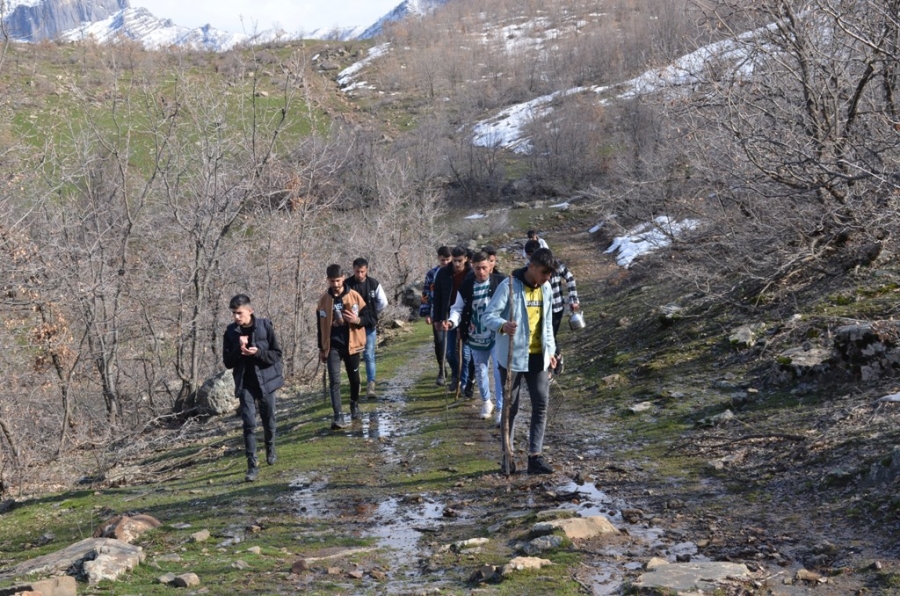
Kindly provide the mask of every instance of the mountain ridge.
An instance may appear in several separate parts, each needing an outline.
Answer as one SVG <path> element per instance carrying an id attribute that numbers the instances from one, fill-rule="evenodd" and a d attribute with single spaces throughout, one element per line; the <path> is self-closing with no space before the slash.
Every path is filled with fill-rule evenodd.
<path id="1" fill-rule="evenodd" d="M 147 50 L 175 46 L 198 50 L 225 51 L 242 44 L 256 44 L 297 39 L 313 39 L 337 41 L 372 38 L 382 34 L 386 25 L 416 15 L 422 16 L 448 0 L 405 0 L 370 26 L 335 26 L 315 29 L 310 32 L 301 30 L 290 32 L 283 29 L 269 29 L 252 33 L 235 33 L 214 28 L 208 24 L 194 28 L 177 25 L 172 19 L 158 17 L 145 8 L 131 6 L 129 0 L 18 0 L 9 4 L 9 12 L 3 19 L 10 37 L 21 41 L 34 42 L 55 39 L 66 41 L 77 41 L 92 39 L 100 43 L 112 43 L 119 39 L 126 39 L 141 43 Z"/>

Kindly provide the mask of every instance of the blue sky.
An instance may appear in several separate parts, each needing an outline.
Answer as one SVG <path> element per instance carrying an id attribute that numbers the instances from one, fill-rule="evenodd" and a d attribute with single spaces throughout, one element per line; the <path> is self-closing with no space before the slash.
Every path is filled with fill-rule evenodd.
<path id="1" fill-rule="evenodd" d="M 177 25 L 195 27 L 210 23 L 214 28 L 234 32 L 248 32 L 269 29 L 276 25 L 291 33 L 301 30 L 309 32 L 321 27 L 344 26 L 368 26 L 399 4 L 401 0 L 185 0 L 131 0 L 131 6 L 144 6 L 158 17 L 171 19 Z"/>

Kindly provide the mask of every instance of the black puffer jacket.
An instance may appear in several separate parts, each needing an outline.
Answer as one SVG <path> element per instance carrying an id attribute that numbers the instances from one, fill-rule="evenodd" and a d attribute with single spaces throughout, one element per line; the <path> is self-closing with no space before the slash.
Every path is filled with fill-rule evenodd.
<path id="1" fill-rule="evenodd" d="M 226 368 L 233 369 L 233 373 L 236 395 L 240 395 L 243 388 L 243 382 L 246 366 L 253 366 L 261 389 L 266 394 L 271 394 L 284 385 L 282 358 L 282 350 L 276 335 L 271 321 L 265 318 L 254 317 L 248 345 L 259 348 L 255 356 L 242 356 L 240 348 L 240 341 L 241 331 L 237 323 L 231 323 L 225 331 L 223 341 L 223 362 Z"/>

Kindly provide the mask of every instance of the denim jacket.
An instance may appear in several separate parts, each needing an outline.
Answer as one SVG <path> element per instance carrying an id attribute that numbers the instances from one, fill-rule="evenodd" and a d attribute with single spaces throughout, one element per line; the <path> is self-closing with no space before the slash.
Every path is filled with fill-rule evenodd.
<path id="1" fill-rule="evenodd" d="M 528 372 L 530 336 L 524 292 L 524 269 L 513 271 L 513 297 L 515 304 L 514 313 L 517 326 L 514 338 L 513 355 L 511 370 L 515 372 Z M 509 336 L 498 331 L 509 318 L 510 278 L 506 278 L 496 289 L 484 315 L 485 325 L 497 333 L 498 363 L 505 368 L 509 361 Z M 555 354 L 556 348 L 552 326 L 552 289 L 549 283 L 545 283 L 541 286 L 542 292 L 542 346 L 544 370 L 549 369 L 551 356 Z"/>

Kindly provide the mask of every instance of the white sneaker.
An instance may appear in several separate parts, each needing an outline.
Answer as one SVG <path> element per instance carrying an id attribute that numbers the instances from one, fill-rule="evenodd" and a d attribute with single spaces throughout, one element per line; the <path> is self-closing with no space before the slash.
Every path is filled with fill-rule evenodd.
<path id="1" fill-rule="evenodd" d="M 495 413 L 495 423 L 496 427 L 500 428 L 502 421 L 502 409 L 497 409 Z"/>
<path id="2" fill-rule="evenodd" d="M 494 408 L 493 402 L 489 399 L 484 401 L 481 410 L 480 417 L 485 420 L 490 418 L 493 412 Z"/>

